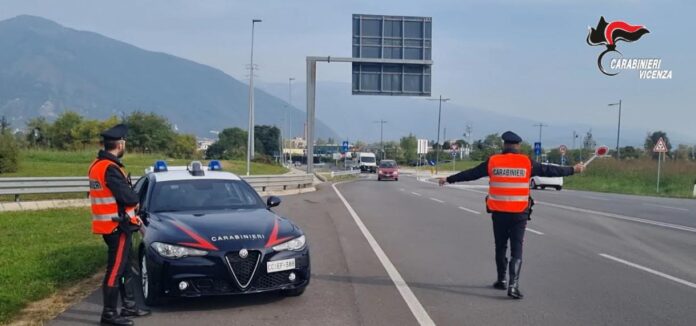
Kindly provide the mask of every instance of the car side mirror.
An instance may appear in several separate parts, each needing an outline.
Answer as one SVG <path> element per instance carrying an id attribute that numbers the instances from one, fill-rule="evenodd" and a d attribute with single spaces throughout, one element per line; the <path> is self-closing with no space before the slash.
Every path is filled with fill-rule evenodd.
<path id="1" fill-rule="evenodd" d="M 275 196 L 269 196 L 267 200 L 267 208 L 275 207 L 279 205 L 281 203 L 281 199 L 279 197 Z"/>

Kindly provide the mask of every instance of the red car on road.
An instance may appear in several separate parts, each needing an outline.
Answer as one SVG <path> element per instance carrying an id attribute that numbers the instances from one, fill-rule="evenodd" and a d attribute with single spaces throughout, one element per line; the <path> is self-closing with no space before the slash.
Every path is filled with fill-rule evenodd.
<path id="1" fill-rule="evenodd" d="M 378 181 L 381 181 L 385 179 L 391 179 L 397 181 L 399 176 L 398 166 L 395 160 L 382 160 L 378 167 Z"/>

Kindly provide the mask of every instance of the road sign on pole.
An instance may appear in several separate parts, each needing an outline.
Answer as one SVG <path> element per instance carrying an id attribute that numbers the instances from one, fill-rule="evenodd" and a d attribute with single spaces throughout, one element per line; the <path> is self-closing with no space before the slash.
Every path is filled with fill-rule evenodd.
<path id="1" fill-rule="evenodd" d="M 426 139 L 418 139 L 417 148 L 417 154 L 427 154 L 428 150 L 428 140 Z"/>
<path id="2" fill-rule="evenodd" d="M 560 154 L 563 156 L 565 156 L 567 152 L 567 147 L 564 145 L 560 145 L 559 150 Z"/>
<path id="3" fill-rule="evenodd" d="M 541 144 L 541 142 L 535 142 L 534 145 L 534 155 L 538 158 L 540 157 L 542 149 Z"/>
<path id="4" fill-rule="evenodd" d="M 349 147 L 349 143 L 348 141 L 344 141 L 343 140 L 342 145 L 341 151 L 344 153 L 348 151 Z"/>
<path id="5" fill-rule="evenodd" d="M 668 152 L 668 149 L 666 144 L 663 138 L 661 137 L 660 137 L 655 145 L 653 149 L 653 152 L 660 153 L 664 153 Z"/>
<path id="6" fill-rule="evenodd" d="M 669 151 L 665 142 L 663 138 L 661 137 L 660 137 L 655 145 L 652 151 L 658 153 L 658 161 L 657 182 L 656 191 L 659 192 L 660 183 L 661 169 L 661 161 L 663 160 L 664 154 L 665 153 Z"/>

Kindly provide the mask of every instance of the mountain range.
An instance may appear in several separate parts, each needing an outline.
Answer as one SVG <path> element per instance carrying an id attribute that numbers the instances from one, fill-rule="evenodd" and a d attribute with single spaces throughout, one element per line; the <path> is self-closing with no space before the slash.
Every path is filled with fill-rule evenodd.
<path id="1" fill-rule="evenodd" d="M 122 115 L 136 110 L 156 113 L 167 117 L 178 130 L 200 136 L 214 137 L 209 131 L 232 127 L 248 128 L 248 85 L 215 68 L 167 54 L 145 50 L 92 32 L 74 30 L 40 17 L 23 15 L 0 22 L 0 109 L 0 115 L 7 116 L 15 128 L 20 128 L 30 119 L 37 116 L 54 118 L 67 109 L 91 118 L 105 118 L 112 115 Z M 282 126 L 286 113 L 295 135 L 302 135 L 306 114 L 279 98 L 257 88 L 255 95 L 255 123 Z M 317 137 L 337 137 L 337 133 L 321 121 L 317 121 Z"/>

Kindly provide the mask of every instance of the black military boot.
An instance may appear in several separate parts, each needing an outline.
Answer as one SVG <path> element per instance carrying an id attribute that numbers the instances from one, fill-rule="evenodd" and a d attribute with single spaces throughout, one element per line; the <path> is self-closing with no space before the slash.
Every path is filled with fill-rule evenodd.
<path id="1" fill-rule="evenodd" d="M 497 281 L 493 285 L 494 288 L 501 290 L 507 289 L 506 273 L 508 262 L 507 258 L 504 256 L 500 257 L 496 257 L 497 277 Z"/>
<path id="2" fill-rule="evenodd" d="M 146 316 L 151 314 L 151 311 L 148 309 L 139 308 L 136 303 L 135 296 L 133 289 L 134 284 L 132 284 L 133 277 L 130 275 L 124 278 L 124 282 L 119 286 L 122 302 L 121 317 L 141 317 Z"/>
<path id="3" fill-rule="evenodd" d="M 117 306 L 119 291 L 118 287 L 113 287 L 103 286 L 103 292 L 104 306 L 100 321 L 102 325 L 108 325 L 129 326 L 134 325 L 133 321 L 127 318 L 123 317 L 119 315 L 117 310 Z"/>
<path id="4" fill-rule="evenodd" d="M 509 272 L 510 276 L 509 277 L 508 296 L 517 299 L 521 299 L 525 296 L 520 292 L 519 287 L 519 279 L 522 262 L 522 260 L 518 258 L 512 258 L 509 264 Z"/>

